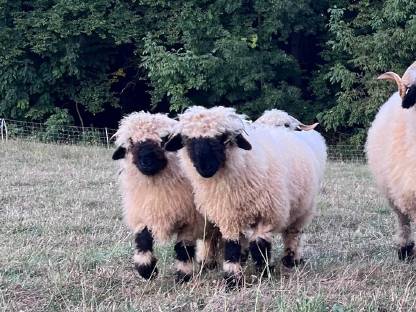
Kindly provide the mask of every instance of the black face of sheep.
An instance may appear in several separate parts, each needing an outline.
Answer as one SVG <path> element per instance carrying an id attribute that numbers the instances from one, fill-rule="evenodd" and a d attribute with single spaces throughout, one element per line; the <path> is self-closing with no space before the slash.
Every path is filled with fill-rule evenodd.
<path id="1" fill-rule="evenodd" d="M 150 176 L 154 175 L 158 173 L 166 167 L 167 163 L 167 159 L 164 151 L 161 146 L 157 143 L 151 140 L 146 140 L 146 141 L 133 144 L 132 148 L 133 162 L 137 167 L 141 173 L 145 175 Z"/>
<path id="2" fill-rule="evenodd" d="M 408 109 L 412 107 L 416 104 L 416 85 L 413 85 L 407 89 L 402 101 L 402 107 L 406 109 Z"/>
<path id="3" fill-rule="evenodd" d="M 226 136 L 220 136 L 213 138 L 196 138 L 190 139 L 187 145 L 189 156 L 194 166 L 200 175 L 205 178 L 209 178 L 213 176 L 224 164 L 226 158 L 225 153 L 225 144 Z"/>
<path id="4" fill-rule="evenodd" d="M 226 159 L 226 155 L 225 151 L 228 144 L 231 145 L 235 144 L 240 148 L 246 150 L 250 150 L 252 145 L 240 134 L 233 136 L 228 134 L 224 134 L 211 138 L 202 137 L 186 139 L 187 150 L 190 158 L 195 168 L 200 175 L 205 178 L 209 178 L 215 175 L 218 171 L 218 170 L 224 166 Z M 184 146 L 182 136 L 179 134 L 175 136 L 165 145 L 165 149 L 169 151 L 175 151 L 180 149 Z"/>

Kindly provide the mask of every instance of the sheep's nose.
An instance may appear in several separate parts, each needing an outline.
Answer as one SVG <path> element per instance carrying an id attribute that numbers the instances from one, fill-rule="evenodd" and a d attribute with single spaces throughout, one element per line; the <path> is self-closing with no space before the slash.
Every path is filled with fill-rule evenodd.
<path id="1" fill-rule="evenodd" d="M 148 157 L 144 157 L 140 159 L 140 164 L 143 166 L 147 167 L 152 165 L 155 158 L 153 155 L 153 157 L 151 156 L 146 156 Z"/>

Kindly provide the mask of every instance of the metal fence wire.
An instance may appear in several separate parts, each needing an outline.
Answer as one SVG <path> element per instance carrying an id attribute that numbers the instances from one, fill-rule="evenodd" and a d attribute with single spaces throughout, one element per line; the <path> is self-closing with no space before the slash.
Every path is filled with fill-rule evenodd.
<path id="1" fill-rule="evenodd" d="M 17 139 L 34 141 L 46 143 L 71 144 L 82 144 L 106 146 L 108 149 L 112 144 L 111 138 L 115 133 L 117 129 L 105 128 L 101 128 L 68 126 L 52 125 L 30 122 L 19 121 L 7 119 L 0 119 L 0 126 L 1 140 L 4 141 Z M 332 145 L 328 147 L 328 159 L 332 161 L 342 161 L 349 162 L 353 161 L 360 162 L 365 162 L 365 154 L 363 148 L 349 145 Z"/>
<path id="2" fill-rule="evenodd" d="M 366 157 L 365 152 L 363 147 L 360 147 L 348 145 L 330 145 L 327 150 L 328 154 L 328 159 L 332 161 L 351 162 L 351 161 L 358 162 L 362 163 L 366 161 Z"/>
<path id="3" fill-rule="evenodd" d="M 116 130 L 108 128 L 78 127 L 74 126 L 54 125 L 5 119 L 0 119 L 0 126 L 1 140 L 4 141 L 16 139 L 20 139 L 48 143 L 71 144 L 80 144 L 103 145 L 109 147 L 111 143 L 110 141 Z"/>

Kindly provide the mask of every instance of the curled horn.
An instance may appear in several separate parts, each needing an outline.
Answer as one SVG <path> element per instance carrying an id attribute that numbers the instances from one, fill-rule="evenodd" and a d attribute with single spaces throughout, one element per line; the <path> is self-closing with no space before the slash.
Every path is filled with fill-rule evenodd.
<path id="1" fill-rule="evenodd" d="M 402 97 L 402 99 L 406 92 L 406 87 L 403 82 L 401 77 L 397 74 L 393 72 L 387 72 L 377 77 L 377 79 L 382 80 L 388 80 L 395 81 L 398 87 L 398 90 L 401 97 Z"/>
<path id="2" fill-rule="evenodd" d="M 315 129 L 319 124 L 320 123 L 315 123 L 311 125 L 306 125 L 302 123 L 300 123 L 297 128 L 302 131 L 309 131 Z"/>

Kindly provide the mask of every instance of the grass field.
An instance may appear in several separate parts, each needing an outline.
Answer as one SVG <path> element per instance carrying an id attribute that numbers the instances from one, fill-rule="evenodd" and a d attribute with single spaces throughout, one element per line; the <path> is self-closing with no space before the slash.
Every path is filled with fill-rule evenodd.
<path id="1" fill-rule="evenodd" d="M 254 282 L 237 292 L 226 292 L 222 285 L 221 273 L 217 271 L 204 273 L 185 286 L 174 286 L 172 245 L 157 247 L 156 252 L 159 259 L 160 278 L 151 282 L 142 281 L 134 271 L 131 261 L 132 249 L 132 237 L 121 221 L 120 199 L 116 181 L 116 166 L 111 160 L 111 151 L 96 147 L 64 146 L 16 142 L 0 143 L 0 306 L 2 311 L 280 311 L 409 311 L 415 310 L 416 294 L 414 265 L 399 263 L 392 243 L 394 219 L 386 203 L 378 193 L 366 166 L 359 163 L 329 163 L 319 203 L 319 215 L 306 230 L 305 247 L 306 266 L 290 274 L 275 273 L 271 279 L 256 280 L 250 275 L 251 269 L 247 268 L 247 279 Z M 280 257 L 281 247 L 280 238 L 276 238 L 274 258 Z"/>

